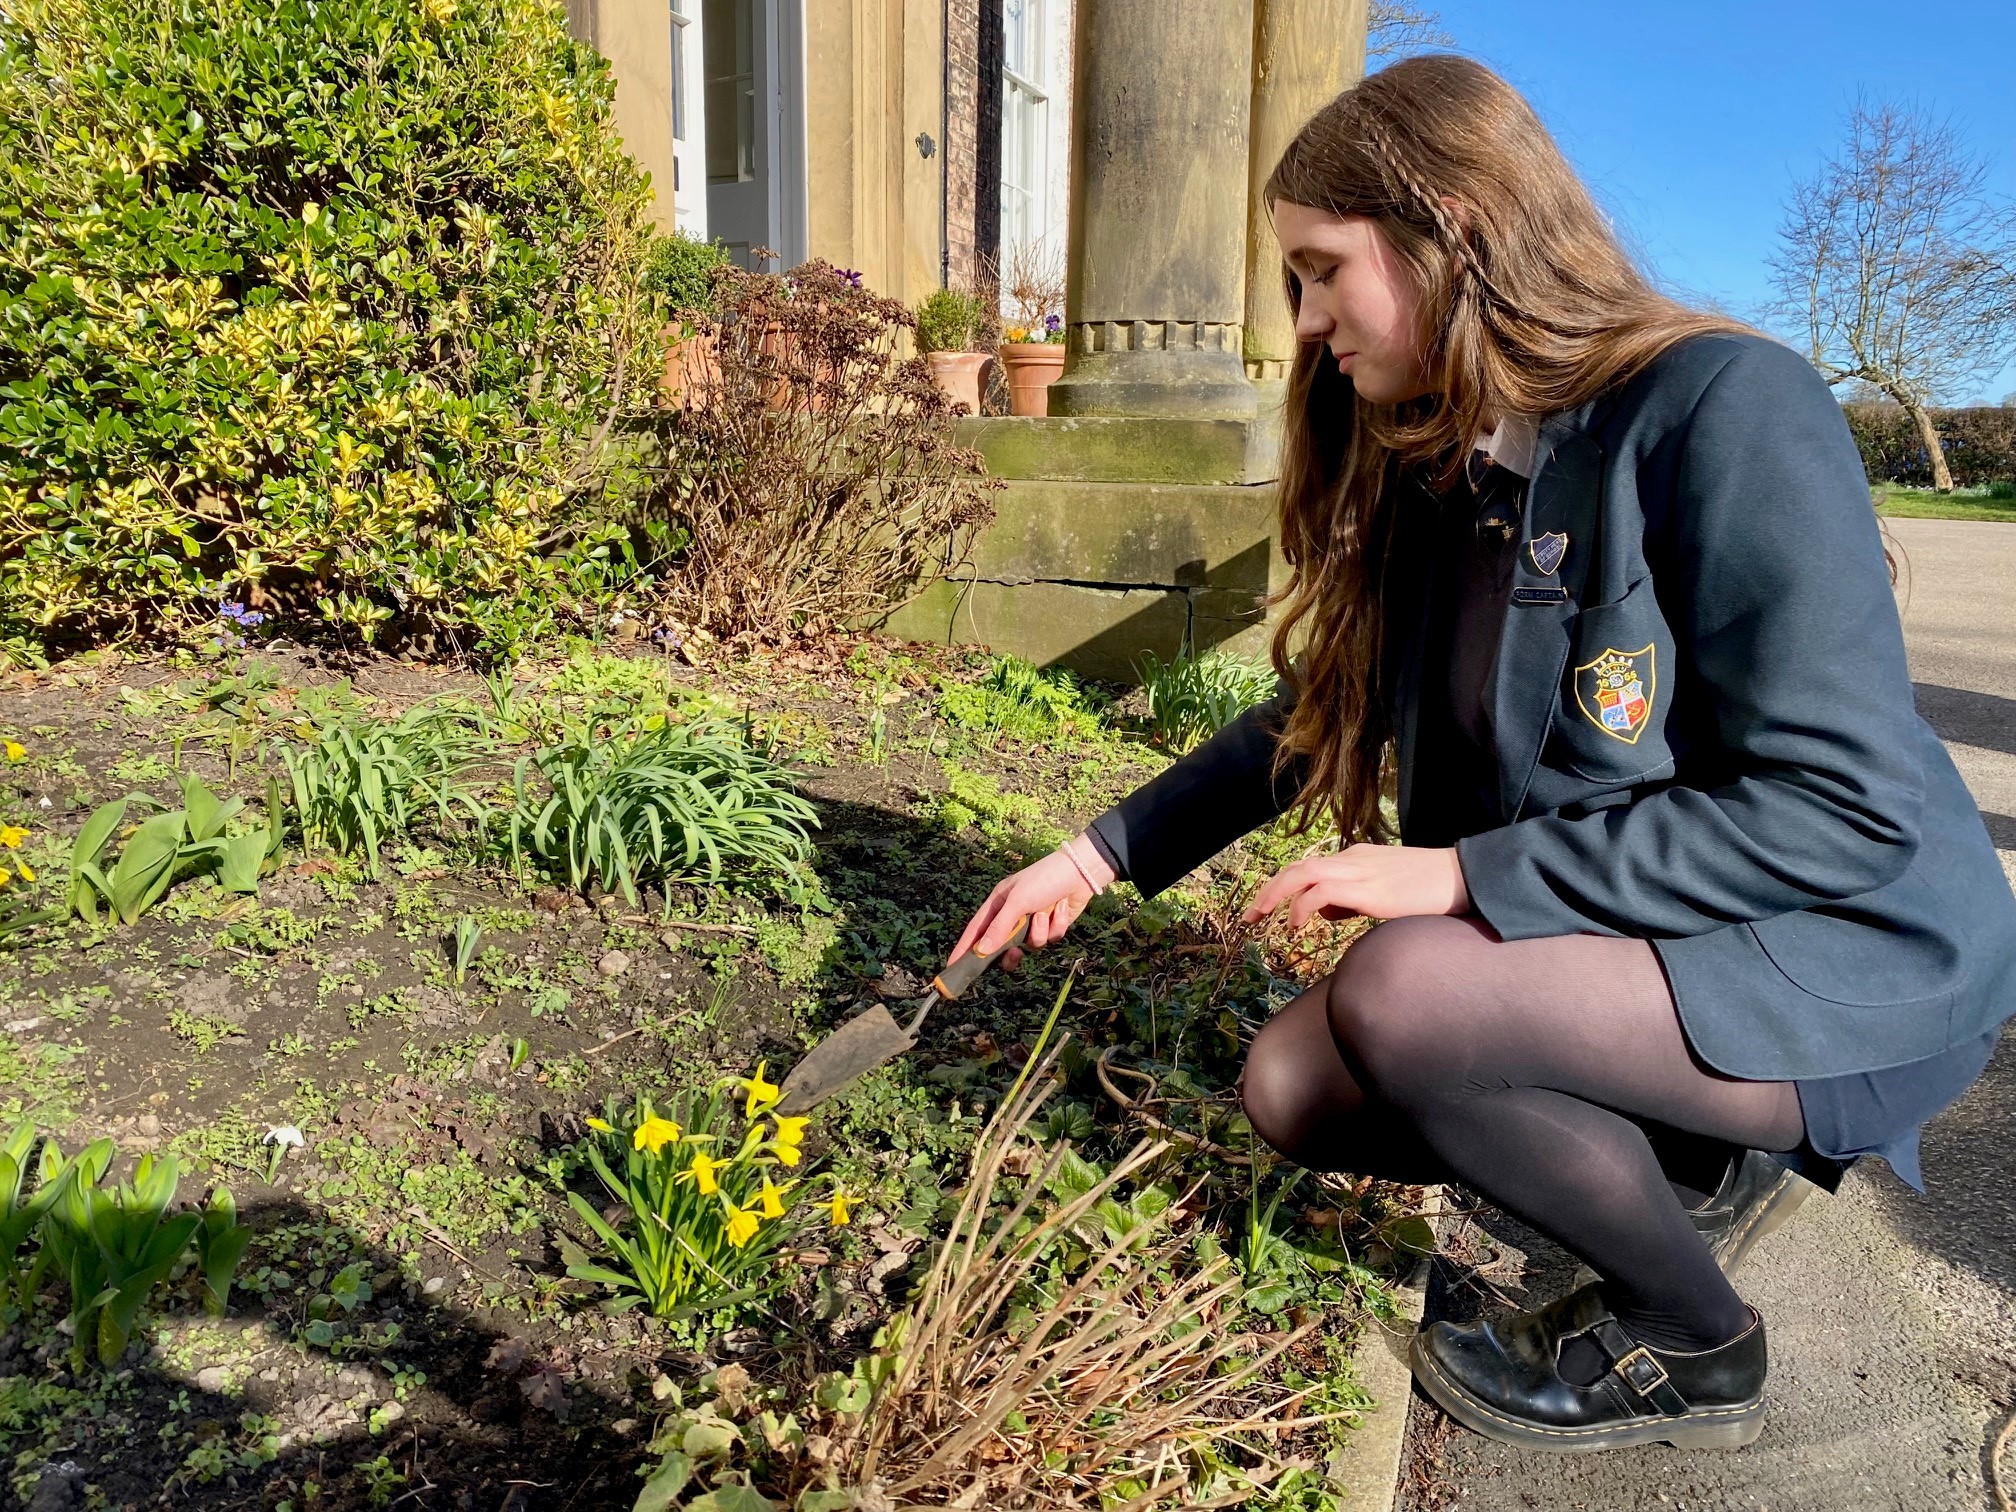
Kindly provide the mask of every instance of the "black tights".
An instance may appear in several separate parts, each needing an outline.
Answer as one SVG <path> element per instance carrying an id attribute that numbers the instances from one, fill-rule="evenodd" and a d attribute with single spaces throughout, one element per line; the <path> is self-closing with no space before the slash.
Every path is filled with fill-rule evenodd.
<path id="1" fill-rule="evenodd" d="M 1801 1142 L 1804 1124 L 1793 1084 L 1732 1079 L 1702 1066 L 1687 1045 L 1661 965 L 1645 941 L 1584 934 L 1507 943 L 1475 918 L 1418 917 L 1385 922 L 1354 945 L 1332 976 L 1295 999 L 1256 1036 L 1243 1077 L 1244 1106 L 1257 1133 L 1282 1154 L 1308 1167 L 1420 1183 L 1459 1181 L 1585 1260 L 1604 1277 L 1606 1301 L 1639 1341 L 1670 1350 L 1710 1349 L 1744 1331 L 1750 1316 L 1684 1210 L 1711 1189 L 1740 1147 L 1786 1152 Z"/>

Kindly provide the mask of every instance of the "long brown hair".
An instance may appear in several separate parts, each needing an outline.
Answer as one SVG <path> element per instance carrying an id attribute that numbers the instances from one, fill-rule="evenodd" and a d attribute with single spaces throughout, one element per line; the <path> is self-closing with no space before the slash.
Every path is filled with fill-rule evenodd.
<path id="1" fill-rule="evenodd" d="M 1277 754 L 1277 769 L 1302 756 L 1310 765 L 1298 808 L 1305 824 L 1328 812 L 1347 840 L 1389 837 L 1378 806 L 1388 732 L 1378 686 L 1386 582 L 1399 468 L 1415 468 L 1437 488 L 1454 482 L 1486 416 L 1544 416 L 1583 404 L 1690 334 L 1747 329 L 1733 321 L 1688 310 L 1654 290 L 1634 266 L 1528 103 L 1496 74 L 1467 58 L 1431 54 L 1396 63 L 1341 94 L 1310 119 L 1286 148 L 1268 180 L 1265 195 L 1338 216 L 1370 217 L 1416 286 L 1433 394 L 1398 405 L 1377 406 L 1359 397 L 1323 342 L 1302 342 L 1288 376 L 1279 487 L 1280 535 L 1290 574 L 1271 648 L 1274 667 L 1300 691 Z M 1301 281 L 1284 265 L 1288 304 L 1299 313 Z"/>

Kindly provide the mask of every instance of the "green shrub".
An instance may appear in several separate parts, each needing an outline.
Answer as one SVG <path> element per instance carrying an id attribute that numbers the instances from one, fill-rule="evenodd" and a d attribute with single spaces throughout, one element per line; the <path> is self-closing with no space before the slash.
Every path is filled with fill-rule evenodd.
<path id="1" fill-rule="evenodd" d="M 1272 694 L 1277 676 L 1266 662 L 1240 657 L 1218 648 L 1198 656 L 1187 649 L 1165 664 L 1152 652 L 1145 654 L 1138 667 L 1147 698 L 1153 735 L 1175 753 L 1184 753 Z"/>
<path id="2" fill-rule="evenodd" d="M 1957 486 L 1966 487 L 2016 477 L 2016 408 L 1980 406 L 1969 408 L 1939 408 L 1929 411 Z M 1930 486 L 1930 460 L 1913 421 L 1899 405 L 1858 403 L 1843 404 L 1843 412 L 1860 450 L 1868 478 L 1873 482 L 1887 481 L 1914 486 Z"/>
<path id="3" fill-rule="evenodd" d="M 192 635 L 239 602 L 369 639 L 383 631 L 502 652 L 545 626 L 541 596 L 579 599 L 585 616 L 631 567 L 623 546 L 598 522 L 612 420 L 649 400 L 656 307 L 636 281 L 649 238 L 646 184 L 609 129 L 612 83 L 600 58 L 567 37 L 563 10 L 542 0 L 268 0 L 28 0 L 0 16 L 0 632 L 30 628 L 49 639 Z"/>
<path id="4" fill-rule="evenodd" d="M 661 295 L 675 316 L 685 313 L 711 316 L 720 314 L 714 270 L 730 262 L 729 250 L 719 241 L 702 241 L 679 232 L 654 240 L 645 259 L 641 280 L 644 290 Z"/>
<path id="5" fill-rule="evenodd" d="M 634 734 L 605 737 L 590 731 L 519 760 L 514 779 L 516 801 L 507 838 L 516 863 L 531 862 L 581 892 L 595 886 L 621 894 L 635 907 L 640 884 L 677 880 L 720 881 L 732 866 L 740 878 L 783 872 L 809 859 L 816 814 L 782 765 L 751 747 L 741 732 L 717 721 L 656 723 Z M 543 782 L 530 780 L 534 766 Z"/>
<path id="6" fill-rule="evenodd" d="M 976 346 L 989 324 L 987 303 L 978 295 L 950 289 L 938 289 L 929 294 L 917 305 L 915 335 L 917 348 L 921 353 L 965 351 Z"/>

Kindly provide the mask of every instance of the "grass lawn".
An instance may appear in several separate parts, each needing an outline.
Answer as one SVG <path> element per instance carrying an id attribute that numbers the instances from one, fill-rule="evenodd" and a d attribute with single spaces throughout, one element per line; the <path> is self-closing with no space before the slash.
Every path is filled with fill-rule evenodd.
<path id="1" fill-rule="evenodd" d="M 1877 505 L 1877 514 L 1888 517 L 1948 519 L 2016 523 L 2016 499 L 1997 499 L 1979 495 L 1941 494 L 1929 490 L 1893 489 L 1880 496 Z"/>
<path id="2" fill-rule="evenodd" d="M 280 865 L 247 897 L 200 879 L 179 882 L 132 925 L 72 918 L 17 930 L 0 956 L 0 1133 L 23 1120 L 70 1152 L 109 1139 L 117 1180 L 148 1151 L 179 1157 L 184 1200 L 227 1183 L 253 1233 L 223 1315 L 205 1313 L 199 1272 L 161 1282 L 111 1367 L 73 1355 L 63 1278 L 48 1269 L 0 1309 L 0 1500 L 39 1507 L 629 1509 L 646 1474 L 686 1454 L 746 1512 L 774 1506 L 749 1486 L 801 1485 L 843 1457 L 870 1391 L 858 1364 L 922 1285 L 958 1208 L 977 1134 L 1024 1066 L 1073 966 L 1062 1022 L 1072 1036 L 1034 1135 L 1003 1164 L 1003 1201 L 1036 1169 L 1081 1193 L 1153 1127 L 1170 1145 L 1060 1241 L 1042 1285 L 986 1326 L 1010 1340 L 1076 1265 L 1140 1223 L 1167 1233 L 1147 1294 L 1221 1255 L 1238 1285 L 1210 1302 L 1209 1336 L 1281 1348 L 1270 1378 L 1303 1415 L 1365 1406 L 1349 1375 L 1348 1341 L 1385 1299 L 1378 1269 L 1412 1244 L 1414 1191 L 1256 1166 L 1232 1081 L 1254 1027 L 1349 944 L 1349 928 L 1257 935 L 1236 922 L 1247 889 L 1303 845 L 1263 831 L 1149 905 L 1124 888 L 1095 902 L 1068 942 L 936 1009 L 913 1053 L 815 1112 L 789 1187 L 853 1198 L 844 1228 L 824 1208 L 765 1268 L 766 1293 L 667 1318 L 609 1309 L 605 1283 L 568 1269 L 621 1266 L 568 1195 L 625 1227 L 591 1168 L 589 1116 L 790 1065 L 817 1036 L 886 996 L 895 1007 L 919 993 L 991 884 L 1164 764 L 1125 709 L 1067 684 L 1016 706 L 985 658 L 866 638 L 795 653 L 688 660 L 583 647 L 566 660 L 518 666 L 513 686 L 390 660 L 341 661 L 290 646 L 172 659 L 93 654 L 0 687 L 0 815 L 46 904 L 61 900 L 73 838 L 96 806 L 137 790 L 175 807 L 184 770 L 263 815 L 276 746 L 448 697 L 489 712 L 494 745 L 471 783 L 478 807 L 507 812 L 514 765 L 556 729 L 719 711 L 788 761 L 819 816 L 811 865 L 785 881 L 753 873 L 651 889 L 635 903 L 514 867 L 499 825 L 423 818 L 383 841 L 379 875 L 355 855 L 304 846 L 291 819 Z M 1208 1455 L 1218 1478 L 1300 1458 L 1267 1506 L 1335 1507 L 1319 1469 L 1346 1430 L 1331 1422 Z M 1045 1473 L 1014 1441 L 1044 1430 L 1038 1402 L 975 1450 L 974 1476 Z M 281 1126 L 300 1131 L 298 1149 L 266 1141 Z"/>

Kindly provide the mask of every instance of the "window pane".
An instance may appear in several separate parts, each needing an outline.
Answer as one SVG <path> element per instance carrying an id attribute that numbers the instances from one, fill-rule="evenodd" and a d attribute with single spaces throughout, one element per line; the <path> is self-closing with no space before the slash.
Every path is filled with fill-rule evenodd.
<path id="1" fill-rule="evenodd" d="M 1039 83 L 1043 79 L 1041 23 L 1042 0 L 1003 0 L 1003 57 L 1005 69 Z"/>
<path id="2" fill-rule="evenodd" d="M 703 0 L 703 53 L 707 172 L 709 183 L 747 182 L 753 179 L 755 162 L 754 31 L 753 0 Z"/>
<path id="3" fill-rule="evenodd" d="M 688 22 L 683 13 L 685 0 L 671 0 L 671 98 L 672 130 L 675 140 L 683 142 L 687 137 L 686 121 L 687 95 L 685 84 L 686 31 Z"/>

